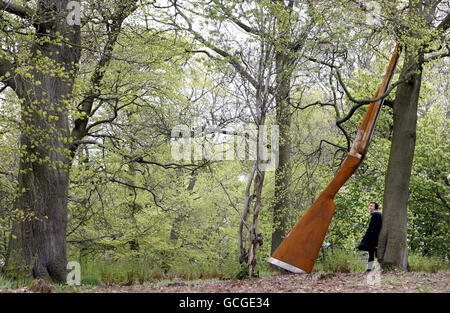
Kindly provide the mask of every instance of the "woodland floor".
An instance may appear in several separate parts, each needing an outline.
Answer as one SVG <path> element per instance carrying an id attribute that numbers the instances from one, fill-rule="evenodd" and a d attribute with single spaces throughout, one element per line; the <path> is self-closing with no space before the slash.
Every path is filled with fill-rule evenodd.
<path id="1" fill-rule="evenodd" d="M 218 280 L 174 281 L 149 284 L 115 285 L 95 285 L 76 287 L 61 287 L 51 291 L 67 293 L 75 292 L 88 293 L 419 293 L 450 293 L 450 272 L 432 273 L 402 272 L 373 272 L 368 274 L 358 273 L 327 273 L 299 274 L 283 273 L 250 280 Z M 26 287 L 14 290 L 10 289 L 6 292 L 21 293 L 32 292 Z"/>
<path id="2" fill-rule="evenodd" d="M 429 293 L 449 293 L 450 272 L 440 273 L 389 272 L 383 272 L 377 276 L 375 271 L 370 274 L 355 273 L 303 274 L 281 274 L 263 277 L 258 279 L 237 281 L 233 280 L 202 281 L 188 282 L 184 281 L 144 285 L 119 286 L 90 286 L 81 287 L 80 292 L 97 293 L 312 293 L 412 293 L 420 292 Z"/>

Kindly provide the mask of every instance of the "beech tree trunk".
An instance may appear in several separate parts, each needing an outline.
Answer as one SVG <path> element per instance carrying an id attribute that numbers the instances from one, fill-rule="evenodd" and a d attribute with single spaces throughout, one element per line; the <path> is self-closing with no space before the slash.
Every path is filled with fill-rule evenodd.
<path id="1" fill-rule="evenodd" d="M 113 9 L 98 10 L 104 21 L 108 21 L 107 38 L 90 80 L 91 88 L 77 108 L 82 115 L 75 118 L 73 130 L 69 130 L 67 105 L 72 96 L 73 87 L 80 58 L 81 47 L 80 26 L 70 19 L 75 14 L 81 14 L 69 6 L 69 0 L 38 0 L 35 10 L 12 3 L 0 6 L 5 11 L 18 17 L 32 21 L 32 25 L 35 29 L 35 37 L 30 47 L 31 57 L 21 61 L 32 68 L 26 73 L 15 72 L 19 64 L 12 64 L 9 60 L 0 58 L 0 75 L 15 78 L 2 81 L 13 89 L 21 102 L 21 149 L 19 175 L 18 174 L 19 192 L 14 208 L 23 214 L 14 227 L 8 248 L 6 270 L 7 274 L 16 275 L 23 272 L 32 274 L 36 278 L 42 278 L 59 282 L 65 282 L 67 270 L 66 244 L 67 200 L 69 181 L 69 175 L 72 159 L 83 138 L 88 134 L 88 122 L 91 115 L 94 100 L 98 98 L 98 89 L 105 73 L 105 68 L 111 60 L 114 46 L 120 33 L 123 21 L 137 8 L 135 0 L 123 0 L 115 2 Z"/>
<path id="2" fill-rule="evenodd" d="M 379 238 L 377 256 L 380 263 L 384 268 L 391 266 L 407 269 L 408 265 L 407 224 L 407 205 L 409 193 L 409 188 L 416 138 L 417 109 L 421 84 L 423 52 L 412 49 L 407 47 L 405 53 L 405 62 L 402 70 L 401 77 L 406 77 L 410 72 L 415 72 L 406 83 L 399 85 L 393 107 L 394 115 L 394 126 L 388 167 L 385 179 L 385 189 L 383 205 L 383 222 Z"/>
<path id="3" fill-rule="evenodd" d="M 70 98 L 76 70 L 80 55 L 80 35 L 79 26 L 70 26 L 66 20 L 68 0 L 58 1 L 39 1 L 37 7 L 36 38 L 31 48 L 32 56 L 29 62 L 32 66 L 28 76 L 17 75 L 13 88 L 21 102 L 21 130 L 20 145 L 22 150 L 18 175 L 19 195 L 15 202 L 15 209 L 23 213 L 23 217 L 19 219 L 14 227 L 8 248 L 6 272 L 13 276 L 31 274 L 36 278 L 42 278 L 59 282 L 65 282 L 67 273 L 66 238 L 67 210 L 67 197 L 69 180 L 70 158 L 68 140 L 70 135 L 68 120 L 67 100 Z M 45 72 L 39 61 L 55 65 L 49 72 Z M 65 38 L 60 45 L 52 41 L 59 34 Z M 79 47 L 69 46 L 67 42 L 73 43 Z M 51 42 L 45 42 L 44 38 L 49 38 Z"/>
<path id="4" fill-rule="evenodd" d="M 271 246 L 271 255 L 275 251 L 287 235 L 288 230 L 287 228 L 289 204 L 289 188 L 291 176 L 290 157 L 291 150 L 290 129 L 291 121 L 290 98 L 291 77 L 292 69 L 291 70 L 292 59 L 286 55 L 281 53 L 277 53 L 276 60 L 277 86 L 277 92 L 275 96 L 276 104 L 277 123 L 279 127 L 279 164 L 277 169 L 275 170 L 274 199 L 272 203 L 273 223 Z"/>

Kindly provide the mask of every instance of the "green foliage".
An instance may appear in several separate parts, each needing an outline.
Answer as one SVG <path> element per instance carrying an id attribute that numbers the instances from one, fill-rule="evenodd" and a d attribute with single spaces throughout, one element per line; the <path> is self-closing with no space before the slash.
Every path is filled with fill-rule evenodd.
<path id="1" fill-rule="evenodd" d="M 6 290 L 12 288 L 13 284 L 12 282 L 1 274 L 0 275 L 0 292 L 6 292 Z"/>
<path id="2" fill-rule="evenodd" d="M 95 275 L 83 275 L 85 276 L 81 276 L 81 284 L 84 285 L 101 285 L 102 283 L 102 282 L 99 276 Z"/>
<path id="3" fill-rule="evenodd" d="M 450 123 L 446 117 L 448 108 L 435 105 L 433 109 L 425 112 L 418 122 L 417 140 L 410 186 L 411 194 L 409 199 L 408 240 L 411 250 L 421 254 L 438 256 L 449 259 L 450 255 L 450 239 L 448 235 L 450 231 L 449 193 L 450 153 L 448 133 Z"/>
<path id="4" fill-rule="evenodd" d="M 242 280 L 250 278 L 249 277 L 249 268 L 248 264 L 244 263 L 242 263 L 240 268 L 238 272 L 236 274 L 234 278 L 238 280 Z"/>
<path id="5" fill-rule="evenodd" d="M 26 261 L 16 258 L 10 258 L 9 262 L 8 267 L 3 267 L 2 272 L 3 275 L 9 279 L 10 279 L 17 283 L 17 285 L 23 284 L 27 282 L 32 279 L 31 274 L 30 276 L 31 271 L 31 267 L 24 262 Z M 13 254 L 11 255 L 14 255 L 14 251 Z"/>
<path id="6" fill-rule="evenodd" d="M 337 249 L 335 250 L 327 249 L 321 253 L 314 267 L 313 272 L 337 272 L 342 273 L 361 272 L 366 268 L 367 260 L 367 256 L 354 250 Z M 450 269 L 450 263 L 442 258 L 437 256 L 424 256 L 418 253 L 412 252 L 409 256 L 408 260 L 411 271 L 416 272 L 434 273 L 441 272 L 448 272 Z M 388 268 L 383 268 L 383 270 L 392 270 Z"/>
<path id="7" fill-rule="evenodd" d="M 95 284 L 102 283 L 107 285 L 118 284 L 142 283 L 154 279 L 154 277 L 159 277 L 159 273 L 151 268 L 149 264 L 129 259 L 129 260 L 116 261 L 92 260 L 84 263 L 81 268 L 82 280 L 82 284 Z M 85 281 L 83 283 L 83 277 Z"/>
<path id="8" fill-rule="evenodd" d="M 411 271 L 416 272 L 436 273 L 442 271 L 447 273 L 450 269 L 450 262 L 439 257 L 435 256 L 424 256 L 420 254 L 415 253 L 411 253 L 408 258 L 409 265 Z"/>
<path id="9" fill-rule="evenodd" d="M 168 270 L 162 269 L 153 263 L 143 260 L 129 258 L 116 261 L 94 260 L 87 261 L 81 268 L 82 276 L 82 284 L 104 284 L 108 285 L 119 284 L 136 284 L 153 283 L 168 280 L 186 280 L 209 279 L 232 279 L 237 271 L 237 264 L 234 262 L 228 262 L 222 265 L 202 263 L 201 264 L 187 265 L 180 262 L 174 265 Z"/>
<path id="10" fill-rule="evenodd" d="M 346 273 L 359 272 L 363 271 L 366 262 L 361 259 L 361 253 L 350 250 L 340 249 L 333 250 L 327 249 L 320 257 L 316 263 L 313 270 L 315 272 L 329 272 Z"/>
<path id="11" fill-rule="evenodd" d="M 24 277 L 13 277 L 11 278 L 6 275 L 2 273 L 0 273 L 0 292 L 5 292 L 9 289 L 16 289 L 28 286 L 32 283 L 33 280 L 28 276 Z"/>

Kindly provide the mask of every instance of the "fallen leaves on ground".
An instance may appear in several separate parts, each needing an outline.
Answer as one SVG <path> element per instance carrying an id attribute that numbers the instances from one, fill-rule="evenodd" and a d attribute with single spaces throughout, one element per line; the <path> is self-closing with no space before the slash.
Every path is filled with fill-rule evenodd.
<path id="1" fill-rule="evenodd" d="M 238 281 L 232 280 L 181 282 L 176 282 L 165 284 L 140 285 L 122 286 L 118 285 L 81 287 L 81 292 L 120 293 L 381 293 L 385 292 L 394 293 L 428 292 L 437 293 L 449 293 L 450 273 L 423 273 L 401 272 L 368 273 L 370 274 L 356 273 L 294 274 L 281 274 L 263 277 L 259 279 Z"/>
<path id="2" fill-rule="evenodd" d="M 300 274 L 282 273 L 251 280 L 184 281 L 175 281 L 167 283 L 120 285 L 108 285 L 82 286 L 75 289 L 71 287 L 62 287 L 60 292 L 105 293 L 415 293 L 419 292 L 432 293 L 449 293 L 450 272 L 440 273 L 427 273 L 405 272 L 373 272 L 368 274 L 358 273 L 324 273 Z M 29 288 L 25 287 L 18 289 L 8 289 L 7 292 L 20 293 L 33 292 Z"/>

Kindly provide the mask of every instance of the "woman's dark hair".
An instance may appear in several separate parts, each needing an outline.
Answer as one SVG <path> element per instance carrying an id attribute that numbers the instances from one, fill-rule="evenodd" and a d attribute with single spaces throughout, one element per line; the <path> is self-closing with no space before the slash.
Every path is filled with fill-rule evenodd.
<path id="1" fill-rule="evenodd" d="M 372 203 L 376 204 L 375 205 L 375 210 L 378 210 L 378 203 L 374 201 L 369 202 Z"/>

